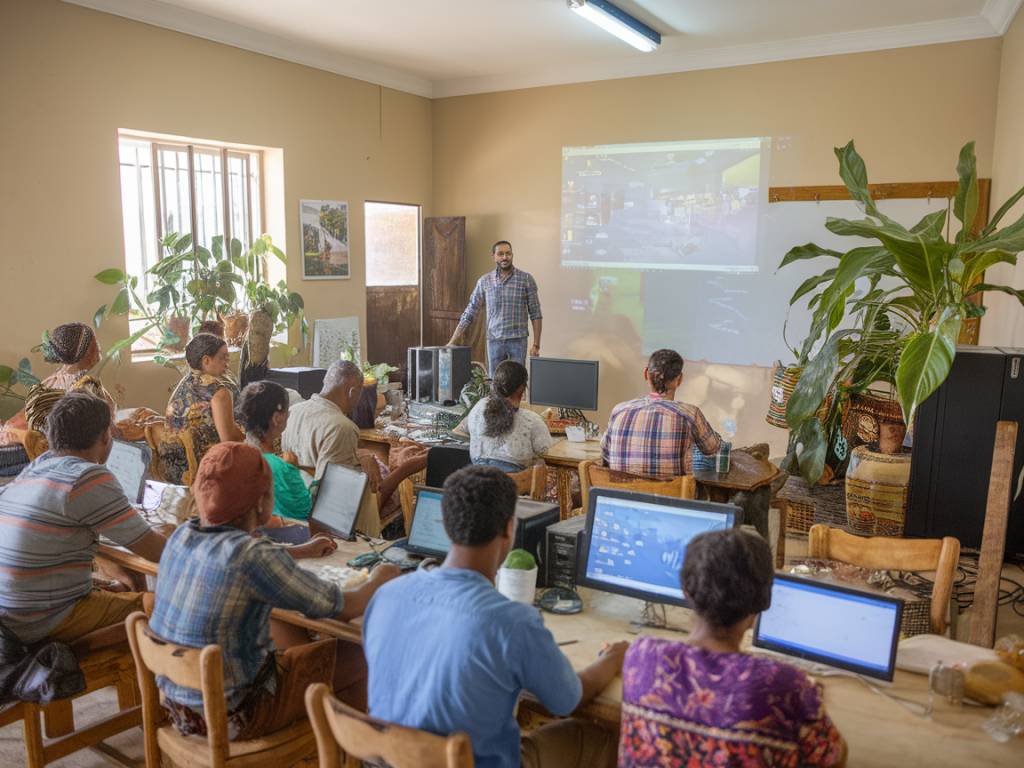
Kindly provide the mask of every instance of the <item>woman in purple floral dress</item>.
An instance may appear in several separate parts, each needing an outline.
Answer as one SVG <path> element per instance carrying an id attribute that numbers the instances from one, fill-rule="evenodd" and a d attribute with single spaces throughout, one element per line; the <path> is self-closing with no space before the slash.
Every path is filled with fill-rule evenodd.
<path id="1" fill-rule="evenodd" d="M 845 763 L 846 744 L 824 710 L 821 690 L 804 672 L 774 659 L 740 652 L 740 642 L 758 614 L 769 607 L 774 569 L 769 545 L 758 536 L 738 530 L 710 532 L 694 538 L 688 546 L 682 573 L 682 586 L 698 618 L 688 644 L 644 636 L 633 643 L 625 657 L 622 723 L 618 768 L 696 768 L 700 766 L 760 767 L 833 766 Z"/>

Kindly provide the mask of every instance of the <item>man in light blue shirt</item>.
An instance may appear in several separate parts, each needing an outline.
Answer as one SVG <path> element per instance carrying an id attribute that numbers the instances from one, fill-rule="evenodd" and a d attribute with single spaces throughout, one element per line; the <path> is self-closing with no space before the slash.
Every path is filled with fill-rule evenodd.
<path id="1" fill-rule="evenodd" d="M 620 672 L 627 642 L 606 647 L 595 662 L 577 675 L 534 608 L 508 600 L 494 589 L 493 580 L 513 540 L 516 484 L 496 467 L 470 466 L 455 473 L 445 482 L 442 504 L 443 522 L 452 545 L 443 566 L 431 571 L 418 571 L 387 584 L 376 593 L 364 616 L 364 648 L 369 668 L 369 709 L 374 717 L 444 735 L 462 731 L 469 735 L 478 768 L 559 768 L 615 766 L 617 735 L 573 719 L 555 722 L 521 737 L 513 712 L 522 690 L 530 691 L 552 714 L 564 716 L 597 696 Z"/>

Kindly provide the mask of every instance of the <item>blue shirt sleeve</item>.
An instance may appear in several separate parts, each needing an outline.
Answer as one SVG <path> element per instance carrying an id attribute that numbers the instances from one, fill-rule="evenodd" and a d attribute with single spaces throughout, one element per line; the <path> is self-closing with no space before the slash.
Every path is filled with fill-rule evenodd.
<path id="1" fill-rule="evenodd" d="M 516 660 L 521 687 L 535 696 L 548 711 L 557 716 L 568 716 L 579 704 L 582 694 L 582 683 L 567 657 L 562 653 L 550 631 L 545 627 L 541 618 L 530 608 L 532 615 L 514 625 L 515 636 L 511 647 L 517 650 Z"/>

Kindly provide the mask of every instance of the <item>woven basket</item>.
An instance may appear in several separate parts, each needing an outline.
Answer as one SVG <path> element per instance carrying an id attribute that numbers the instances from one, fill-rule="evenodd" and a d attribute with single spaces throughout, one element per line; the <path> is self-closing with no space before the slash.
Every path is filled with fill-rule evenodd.
<path id="1" fill-rule="evenodd" d="M 792 366 L 785 367 L 779 364 L 774 369 L 769 406 L 766 421 L 771 425 L 788 430 L 788 425 L 785 418 L 788 401 L 793 392 L 802 372 L 802 367 Z"/>
<path id="2" fill-rule="evenodd" d="M 843 413 L 842 430 L 844 436 L 850 444 L 851 449 L 861 445 L 867 445 L 874 451 L 878 450 L 881 424 L 886 422 L 903 423 L 903 415 L 899 402 L 891 397 L 866 392 L 858 394 L 851 395 L 849 403 Z"/>
<path id="3" fill-rule="evenodd" d="M 787 514 L 786 529 L 788 534 L 806 536 L 811 526 L 817 523 L 821 523 L 834 527 L 846 528 L 847 520 L 844 487 L 841 482 L 809 487 L 805 481 L 797 475 L 791 475 L 777 496 L 787 502 Z"/>
<path id="4" fill-rule="evenodd" d="M 846 477 L 845 496 L 849 528 L 852 532 L 863 535 L 874 535 L 902 537 L 906 519 L 910 472 L 910 453 L 888 455 L 871 451 L 864 445 L 854 449 L 849 470 Z"/>

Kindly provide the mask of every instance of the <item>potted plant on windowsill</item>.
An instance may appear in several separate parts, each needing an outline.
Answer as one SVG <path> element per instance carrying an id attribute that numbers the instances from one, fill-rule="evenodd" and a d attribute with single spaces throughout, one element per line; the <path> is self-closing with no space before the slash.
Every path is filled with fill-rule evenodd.
<path id="1" fill-rule="evenodd" d="M 825 228 L 837 235 L 865 238 L 876 242 L 841 253 L 810 243 L 791 249 L 783 258 L 780 268 L 799 260 L 826 258 L 835 262 L 821 274 L 808 279 L 797 289 L 790 303 L 809 295 L 813 312 L 810 333 L 802 343 L 798 363 L 805 368 L 786 406 L 786 420 L 792 432 L 787 465 L 813 484 L 821 477 L 830 445 L 834 445 L 843 410 L 851 395 L 860 394 L 877 381 L 892 385 L 905 425 L 911 425 L 918 406 L 942 384 L 952 367 L 962 320 L 985 313 L 978 300 L 988 290 L 1010 294 L 1024 304 L 1024 292 L 1013 287 L 983 282 L 985 270 L 999 263 L 1014 264 L 1024 245 L 1024 216 L 1002 229 L 996 229 L 1005 215 L 1024 195 L 1024 187 L 1009 198 L 984 227 L 974 227 L 980 200 L 973 141 L 959 152 L 958 181 L 952 210 L 961 227 L 952 241 L 945 238 L 946 209 L 930 213 L 909 230 L 880 211 L 869 192 L 866 166 L 851 142 L 836 150 L 840 175 L 852 198 L 862 204 L 866 217 L 857 221 L 828 217 Z M 867 292 L 855 293 L 856 281 L 866 281 Z M 823 417 L 818 412 L 829 402 Z"/>

